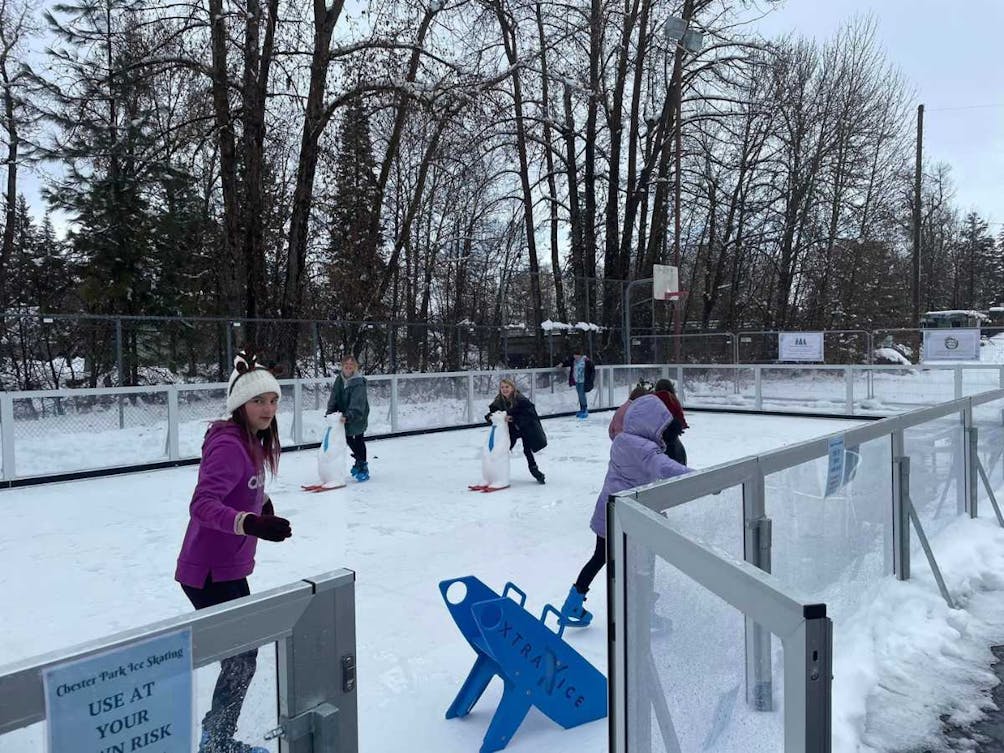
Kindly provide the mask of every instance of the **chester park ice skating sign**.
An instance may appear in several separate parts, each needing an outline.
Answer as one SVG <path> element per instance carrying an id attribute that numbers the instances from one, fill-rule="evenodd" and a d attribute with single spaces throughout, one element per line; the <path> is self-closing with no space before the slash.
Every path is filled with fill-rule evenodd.
<path id="1" fill-rule="evenodd" d="M 44 672 L 48 753 L 191 753 L 193 704 L 192 677 L 191 630 L 186 629 L 128 645 L 122 648 L 53 667 Z"/>

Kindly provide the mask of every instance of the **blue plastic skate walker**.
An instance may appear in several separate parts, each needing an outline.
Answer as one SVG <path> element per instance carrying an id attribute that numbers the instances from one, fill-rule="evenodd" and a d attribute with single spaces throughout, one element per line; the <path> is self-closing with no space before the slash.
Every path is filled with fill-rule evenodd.
<path id="1" fill-rule="evenodd" d="M 454 621 L 477 655 L 473 666 L 446 714 L 447 719 L 468 715 L 495 675 L 504 682 L 502 698 L 484 737 L 479 753 L 492 753 L 506 747 L 533 705 L 566 730 L 607 716 L 607 682 L 603 674 L 563 640 L 564 625 L 555 632 L 543 622 L 548 614 L 561 615 L 551 604 L 546 604 L 539 619 L 525 610 L 526 594 L 511 582 L 507 582 L 501 596 L 473 575 L 440 582 L 439 588 Z M 461 582 L 466 588 L 463 599 L 453 604 L 446 594 L 450 587 Z M 509 597 L 510 593 L 518 594 L 519 602 Z"/>

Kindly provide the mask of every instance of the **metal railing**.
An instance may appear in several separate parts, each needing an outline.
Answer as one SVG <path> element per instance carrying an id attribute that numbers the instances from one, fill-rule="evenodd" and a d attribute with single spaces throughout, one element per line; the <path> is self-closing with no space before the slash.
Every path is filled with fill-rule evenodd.
<path id="1" fill-rule="evenodd" d="M 618 494 L 608 514 L 615 533 L 610 539 L 612 611 L 616 620 L 612 670 L 618 679 L 615 715 L 632 694 L 621 673 L 645 677 L 645 667 L 623 665 L 632 650 L 623 641 L 646 640 L 649 633 L 625 628 L 626 610 L 646 612 L 646 590 L 652 591 L 652 575 L 634 601 L 624 601 L 625 580 L 652 569 L 625 561 L 625 549 L 633 538 L 743 612 L 746 701 L 751 709 L 772 710 L 772 636 L 796 635 L 795 660 L 801 662 L 803 637 L 824 635 L 818 625 L 803 635 L 795 622 L 779 627 L 770 614 L 752 608 L 757 598 L 776 612 L 824 601 L 833 619 L 853 613 L 864 587 L 892 573 L 899 581 L 910 578 L 913 567 L 926 566 L 948 606 L 955 601 L 939 566 L 937 535 L 955 520 L 978 517 L 982 500 L 988 502 L 999 525 L 1004 525 L 996 490 L 1004 483 L 1004 389 L 996 389 L 856 426 L 843 431 Z M 788 713 L 810 713 L 802 695 L 808 664 L 799 664 L 799 674 L 788 663 L 791 647 L 785 642 L 785 750 L 829 750 L 809 740 L 829 739 L 829 712 L 812 723 L 826 726 L 821 735 L 789 727 Z M 656 716 L 664 732 L 666 711 L 656 708 Z M 809 593 L 812 599 L 795 599 L 790 593 Z M 615 725 L 617 735 L 624 733 L 624 720 Z M 648 751 L 644 746 L 613 750 Z M 755 576 L 750 567 L 772 576 Z M 714 552 L 694 543 L 707 542 Z"/>
<path id="2" fill-rule="evenodd" d="M 103 638 L 92 642 L 0 667 L 0 736 L 47 719 L 42 679 L 47 668 L 86 658 L 186 628 L 192 631 L 193 669 L 275 642 L 279 723 L 267 737 L 279 739 L 279 753 L 354 753 L 358 748 L 354 572 L 338 570 L 227 603 Z"/>
<path id="3" fill-rule="evenodd" d="M 208 421 L 222 417 L 226 383 L 14 392 L 0 392 L 0 482 L 65 473 L 183 461 L 198 458 Z M 990 388 L 1004 387 L 1004 365 L 947 365 L 926 367 L 785 365 L 641 364 L 597 366 L 595 390 L 588 396 L 591 409 L 600 410 L 619 406 L 639 379 L 675 378 L 679 396 L 687 408 L 715 408 L 733 411 L 780 411 L 835 415 L 886 415 L 939 403 Z M 376 375 L 367 377 L 371 410 L 368 434 L 379 436 L 402 432 L 462 427 L 478 423 L 497 392 L 499 377 L 510 375 L 545 417 L 579 410 L 575 390 L 567 387 L 567 369 L 535 369 Z M 323 414 L 334 377 L 320 379 L 282 380 L 283 398 L 279 419 L 283 443 L 296 446 L 317 442 L 323 433 Z"/>

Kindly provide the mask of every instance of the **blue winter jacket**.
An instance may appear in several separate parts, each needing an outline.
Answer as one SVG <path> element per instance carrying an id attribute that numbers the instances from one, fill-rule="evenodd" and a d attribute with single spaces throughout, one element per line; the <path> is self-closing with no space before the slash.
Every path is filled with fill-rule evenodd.
<path id="1" fill-rule="evenodd" d="M 590 527 L 600 537 L 606 538 L 606 507 L 609 496 L 615 493 L 686 473 L 692 470 L 666 456 L 662 434 L 672 420 L 672 416 L 661 400 L 654 395 L 646 395 L 632 402 L 625 415 L 623 431 L 614 438 L 611 446 L 609 463 L 603 487 L 596 501 Z"/>

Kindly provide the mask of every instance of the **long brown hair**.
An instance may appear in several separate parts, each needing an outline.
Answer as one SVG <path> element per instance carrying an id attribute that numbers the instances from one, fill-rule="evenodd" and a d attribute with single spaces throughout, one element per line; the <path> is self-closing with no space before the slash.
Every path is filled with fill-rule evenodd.
<path id="1" fill-rule="evenodd" d="M 207 437 L 213 430 L 231 423 L 241 427 L 246 441 L 246 446 L 253 465 L 259 472 L 267 469 L 273 477 L 277 474 L 281 450 L 281 446 L 276 418 L 273 418 L 268 428 L 262 431 L 254 432 L 248 421 L 246 412 L 243 405 L 236 409 L 230 418 L 213 422 L 207 431 Z"/>
<path id="2" fill-rule="evenodd" d="M 273 477 L 277 474 L 281 448 L 277 420 L 273 417 L 268 428 L 257 432 L 253 431 L 248 421 L 244 406 L 242 404 L 232 415 L 230 420 L 243 428 L 247 440 L 249 453 L 256 468 L 261 469 L 267 468 Z"/>

